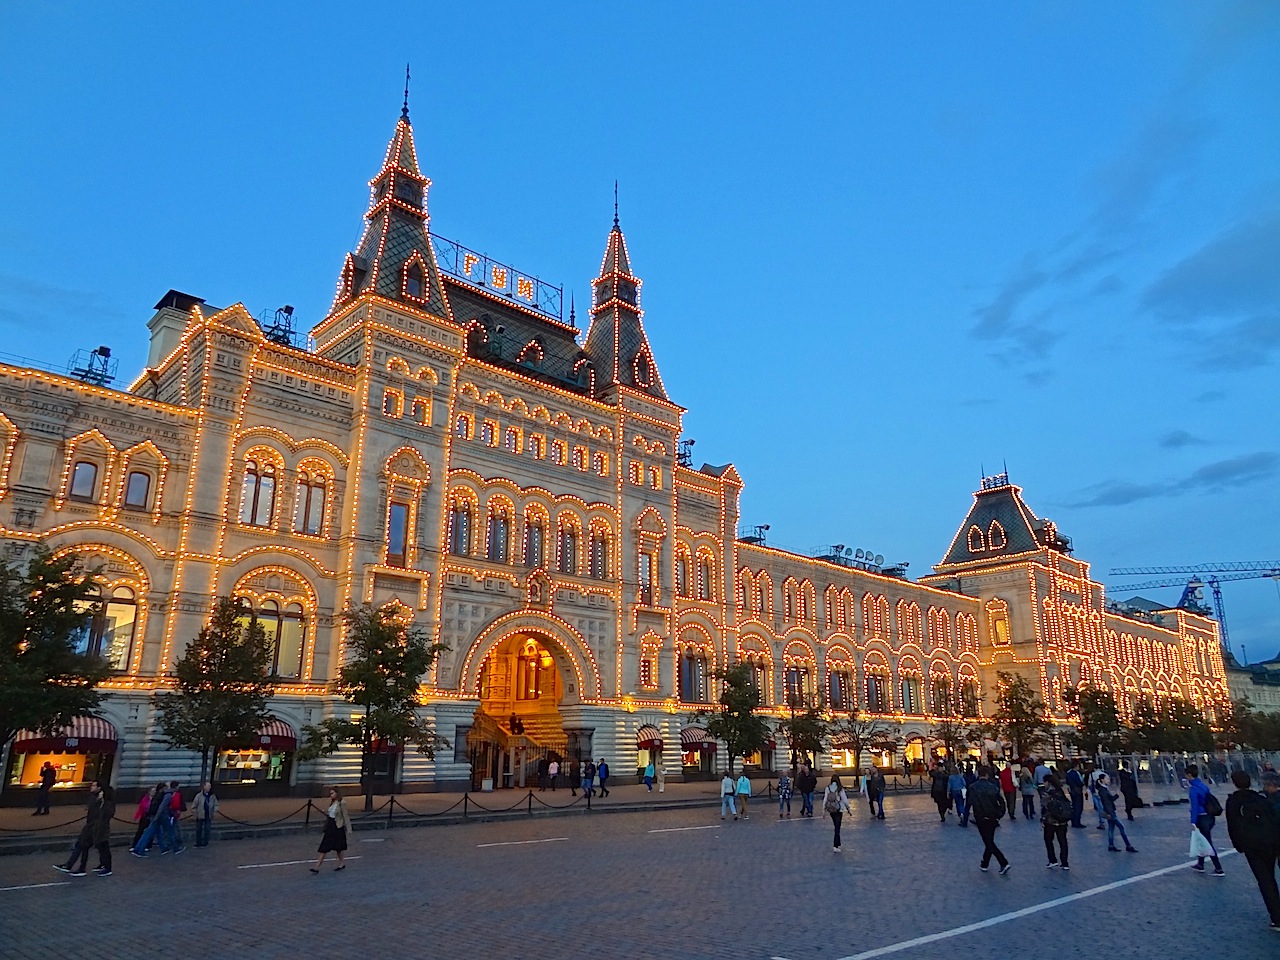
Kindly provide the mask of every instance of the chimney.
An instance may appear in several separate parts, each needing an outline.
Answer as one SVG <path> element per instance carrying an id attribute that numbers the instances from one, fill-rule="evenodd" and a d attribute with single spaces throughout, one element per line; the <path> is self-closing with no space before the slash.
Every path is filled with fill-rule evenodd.
<path id="1" fill-rule="evenodd" d="M 186 326 L 190 310 L 193 306 L 206 303 L 203 299 L 170 289 L 155 306 L 156 312 L 147 324 L 151 333 L 150 348 L 147 366 L 153 368 L 158 367 L 160 363 L 179 343 Z"/>

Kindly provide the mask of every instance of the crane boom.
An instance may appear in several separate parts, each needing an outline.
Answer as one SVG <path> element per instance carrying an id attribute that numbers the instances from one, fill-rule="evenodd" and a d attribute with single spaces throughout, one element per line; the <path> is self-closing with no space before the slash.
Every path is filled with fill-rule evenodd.
<path id="1" fill-rule="evenodd" d="M 1265 578 L 1280 580 L 1280 562 L 1248 562 L 1229 564 L 1204 564 L 1182 567 L 1115 568 L 1110 573 L 1114 576 L 1166 573 L 1182 575 L 1128 584 L 1117 584 L 1110 588 L 1113 592 L 1128 594 L 1145 589 L 1153 589 L 1182 585 L 1186 588 L 1179 606 L 1186 602 L 1193 588 L 1207 584 L 1212 591 L 1220 639 L 1225 652 L 1230 650 L 1227 624 L 1220 583 L 1228 581 Z M 1202 578 L 1201 573 L 1209 574 Z M 1189 581 L 1186 574 L 1191 574 Z"/>
<path id="2" fill-rule="evenodd" d="M 1126 594 L 1145 589 L 1155 589 L 1176 586 L 1185 586 L 1188 582 L 1188 576 L 1174 576 L 1134 583 L 1112 584 L 1107 587 L 1108 593 Z M 1280 564 L 1275 568 L 1252 573 L 1239 573 L 1201 578 L 1193 578 L 1205 583 L 1272 577 L 1280 577 Z"/>
<path id="3" fill-rule="evenodd" d="M 1114 568 L 1109 571 L 1110 576 L 1165 576 L 1177 574 L 1206 574 L 1263 571 L 1280 572 L 1280 561 L 1226 562 L 1176 566 L 1153 566 Z"/>

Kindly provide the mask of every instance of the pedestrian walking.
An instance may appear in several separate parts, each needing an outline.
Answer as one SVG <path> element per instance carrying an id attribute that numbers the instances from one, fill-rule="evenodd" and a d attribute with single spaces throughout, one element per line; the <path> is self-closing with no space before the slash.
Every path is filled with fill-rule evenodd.
<path id="1" fill-rule="evenodd" d="M 213 792 L 213 784 L 209 781 L 204 781 L 201 790 L 195 797 L 192 804 L 196 835 L 195 846 L 200 847 L 207 847 L 210 841 L 212 821 L 218 810 L 219 802 L 217 797 Z"/>
<path id="2" fill-rule="evenodd" d="M 814 813 L 814 795 L 817 784 L 817 778 L 811 767 L 807 764 L 802 764 L 796 779 L 796 788 L 802 799 L 802 806 L 801 817 L 812 818 Z"/>
<path id="3" fill-rule="evenodd" d="M 1280 819 L 1280 774 L 1273 771 L 1264 771 L 1261 775 L 1264 795 L 1268 800 L 1276 814 Z"/>
<path id="4" fill-rule="evenodd" d="M 1188 764 L 1185 771 L 1187 776 L 1191 823 L 1195 831 L 1199 832 L 1207 842 L 1207 849 L 1203 849 L 1203 855 L 1197 855 L 1197 861 L 1191 868 L 1201 873 L 1205 872 L 1204 860 L 1207 855 L 1213 863 L 1215 876 L 1220 877 L 1225 875 L 1215 846 L 1212 840 L 1212 831 L 1218 815 L 1222 813 L 1221 805 L 1198 775 L 1199 769 L 1197 764 Z"/>
<path id="5" fill-rule="evenodd" d="M 345 869 L 345 852 L 348 846 L 348 834 L 352 827 L 346 804 L 339 789 L 334 785 L 328 788 L 329 805 L 326 810 L 326 818 L 321 842 L 318 848 L 319 855 L 314 866 L 309 871 L 317 875 L 329 852 L 335 852 L 338 863 L 334 872 Z"/>
<path id="6" fill-rule="evenodd" d="M 1225 816 L 1229 836 L 1234 847 L 1244 856 L 1250 867 L 1269 915 L 1271 928 L 1280 931 L 1280 890 L 1276 878 L 1277 858 L 1280 854 L 1280 818 L 1265 795 L 1252 790 L 1249 774 L 1235 770 L 1230 778 L 1237 789 L 1228 797 L 1225 806 Z"/>
<path id="7" fill-rule="evenodd" d="M 1069 792 L 1072 810 L 1071 821 L 1071 828 L 1083 828 L 1082 818 L 1083 810 L 1084 781 L 1076 763 L 1072 761 L 1065 776 L 1066 785 Z"/>
<path id="8" fill-rule="evenodd" d="M 652 792 L 655 775 L 655 768 L 654 764 L 651 760 L 646 766 L 643 773 L 643 779 L 648 792 Z"/>
<path id="9" fill-rule="evenodd" d="M 1098 818 L 1097 829 L 1102 829 L 1107 826 L 1106 818 L 1101 801 L 1098 785 L 1100 778 L 1107 775 L 1100 768 L 1092 768 L 1089 773 L 1087 779 L 1087 786 L 1092 799 L 1093 806 Z"/>
<path id="10" fill-rule="evenodd" d="M 54 868 L 75 877 L 85 877 L 89 852 L 94 848 L 98 849 L 99 863 L 95 873 L 100 876 L 110 876 L 112 863 L 109 845 L 111 823 L 115 810 L 113 789 L 108 786 L 104 788 L 97 780 L 90 783 L 90 793 L 87 805 L 85 823 L 74 845 L 71 855 L 65 864 L 54 864 Z"/>
<path id="11" fill-rule="evenodd" d="M 1053 772 L 1042 757 L 1034 767 L 1034 772 L 1033 776 L 1037 788 L 1041 787 L 1045 781 Z"/>
<path id="12" fill-rule="evenodd" d="M 665 767 L 660 758 L 656 765 L 655 774 L 656 781 L 659 793 L 665 793 Z"/>
<path id="13" fill-rule="evenodd" d="M 885 820 L 884 807 L 884 796 L 886 788 L 886 780 L 882 771 L 873 767 L 872 772 L 867 782 L 867 794 L 871 817 L 881 820 Z"/>
<path id="14" fill-rule="evenodd" d="M 726 772 L 722 779 L 720 787 L 721 803 L 721 819 L 725 820 L 726 812 L 733 815 L 734 820 L 739 819 L 735 803 L 736 781 L 730 772 Z"/>
<path id="15" fill-rule="evenodd" d="M 784 771 L 778 779 L 778 816 L 781 820 L 784 816 L 784 809 L 786 818 L 791 818 L 791 803 L 793 791 L 793 781 L 790 775 Z"/>
<path id="16" fill-rule="evenodd" d="M 170 805 L 170 813 L 165 826 L 168 832 L 169 842 L 176 855 L 185 851 L 181 829 L 181 815 L 188 809 L 181 792 L 181 786 L 179 780 L 172 780 L 169 785 L 170 793 L 169 801 Z"/>
<path id="17" fill-rule="evenodd" d="M 930 794 L 937 807 L 941 823 L 945 823 L 946 816 L 951 804 L 949 788 L 949 778 L 946 771 L 940 763 L 935 762 L 930 770 L 931 785 Z"/>
<path id="18" fill-rule="evenodd" d="M 604 758 L 601 758 L 596 767 L 597 775 L 599 783 L 599 791 L 602 798 L 606 797 L 610 794 L 607 785 L 607 781 L 609 774 L 609 768 L 607 763 Z"/>
<path id="19" fill-rule="evenodd" d="M 1036 813 L 1035 801 L 1038 793 L 1031 770 L 1024 766 L 1018 777 L 1018 787 L 1022 802 L 1022 811 L 1024 819 L 1030 821 L 1034 820 Z"/>
<path id="20" fill-rule="evenodd" d="M 1045 779 L 1043 786 L 1041 819 L 1043 830 L 1043 837 L 1048 859 L 1047 867 L 1053 869 L 1060 865 L 1064 871 L 1069 871 L 1069 856 L 1068 832 L 1072 814 L 1072 806 L 1056 774 L 1050 773 Z M 1055 855 L 1054 844 L 1056 838 L 1059 854 Z"/>
<path id="21" fill-rule="evenodd" d="M 955 767 L 951 765 L 948 780 L 948 789 L 951 800 L 955 807 L 958 819 L 958 825 L 967 828 L 969 819 L 966 801 L 966 794 L 967 788 L 964 775 Z"/>
<path id="22" fill-rule="evenodd" d="M 751 784 L 744 768 L 736 782 L 736 797 L 738 810 L 739 814 L 743 820 L 748 820 L 749 816 L 747 815 L 748 803 L 751 793 Z"/>
<path id="23" fill-rule="evenodd" d="M 1119 848 L 1115 846 L 1115 833 L 1117 828 L 1125 844 L 1125 851 L 1133 853 L 1137 852 L 1130 842 L 1125 830 L 1118 818 L 1115 804 L 1116 796 L 1110 792 L 1109 777 L 1103 772 L 1094 782 L 1094 797 L 1100 805 L 1108 828 L 1108 850 L 1112 852 L 1119 852 Z"/>
<path id="24" fill-rule="evenodd" d="M 985 764 L 978 767 L 978 779 L 968 789 L 967 801 L 976 827 L 985 845 L 979 869 L 986 872 L 993 856 L 999 864 L 1001 875 L 1006 875 L 1010 869 L 1009 861 L 995 843 L 995 833 L 1007 809 L 1000 789 L 991 777 L 991 768 Z"/>
<path id="25" fill-rule="evenodd" d="M 1120 788 L 1124 801 L 1124 806 L 1127 819 L 1132 822 L 1134 819 L 1132 811 L 1139 808 L 1145 805 L 1139 794 L 1135 776 L 1129 765 L 1129 761 L 1121 761 L 1118 775 Z"/>
<path id="26" fill-rule="evenodd" d="M 833 843 L 833 852 L 842 853 L 841 828 L 843 816 L 850 811 L 849 799 L 841 783 L 839 776 L 833 774 L 830 782 L 824 791 L 823 802 L 823 809 L 832 819 L 834 828 Z"/>
<path id="27" fill-rule="evenodd" d="M 51 762 L 45 761 L 39 773 L 39 784 L 37 792 L 36 808 L 32 815 L 48 815 L 50 811 L 50 805 L 51 791 L 56 781 L 57 772 Z"/>
<path id="28" fill-rule="evenodd" d="M 143 794 L 139 801 L 133 818 L 137 825 L 133 839 L 130 844 L 130 848 L 136 847 L 150 824 L 152 808 L 152 804 L 156 803 L 164 792 L 164 784 L 158 784 L 149 791 Z"/>
<path id="29" fill-rule="evenodd" d="M 572 796 L 577 797 L 577 789 L 581 781 L 580 764 L 579 759 L 575 758 L 569 763 L 569 772 L 568 777 Z"/>
<path id="30" fill-rule="evenodd" d="M 1008 819 L 1016 821 L 1016 810 L 1018 793 L 1013 771 L 1012 764 L 1007 764 L 1000 770 L 998 782 L 1006 808 Z"/>
<path id="31" fill-rule="evenodd" d="M 553 759 L 549 762 L 548 769 L 548 776 L 552 792 L 556 792 L 558 777 L 560 770 L 560 765 L 557 759 Z"/>
<path id="32" fill-rule="evenodd" d="M 539 792 L 545 792 L 548 787 L 550 761 L 545 755 L 537 761 L 537 776 Z"/>
<path id="33" fill-rule="evenodd" d="M 596 765 L 589 757 L 583 766 L 582 777 L 582 788 L 584 796 L 589 797 L 594 796 L 594 784 L 596 773 Z"/>
<path id="34" fill-rule="evenodd" d="M 130 848 L 130 854 L 143 859 L 148 856 L 147 851 L 153 842 L 157 842 L 163 855 L 173 852 L 172 833 L 169 821 L 173 813 L 173 789 L 160 782 L 156 788 L 156 794 L 148 810 L 149 823 L 146 829 Z"/>

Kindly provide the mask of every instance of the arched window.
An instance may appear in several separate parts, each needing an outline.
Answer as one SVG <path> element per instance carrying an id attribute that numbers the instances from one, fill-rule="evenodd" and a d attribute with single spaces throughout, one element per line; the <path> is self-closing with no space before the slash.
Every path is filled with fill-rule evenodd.
<path id="1" fill-rule="evenodd" d="M 530 567 L 540 567 L 544 565 L 546 535 L 544 521 L 538 517 L 526 513 L 524 533 L 524 565 Z"/>
<path id="2" fill-rule="evenodd" d="M 849 670 L 844 664 L 829 668 L 828 674 L 830 707 L 835 710 L 851 710 L 854 705 L 852 699 L 852 684 Z"/>
<path id="3" fill-rule="evenodd" d="M 146 509 L 148 505 L 151 480 L 150 474 L 142 471 L 131 471 L 128 475 L 125 491 L 124 506 L 129 508 Z"/>
<path id="4" fill-rule="evenodd" d="M 769 700 L 769 678 L 770 668 L 768 663 L 761 654 L 750 654 L 745 657 L 745 662 L 751 666 L 755 685 L 759 693 L 762 704 L 767 704 Z"/>
<path id="5" fill-rule="evenodd" d="M 272 652 L 269 675 L 280 679 L 296 679 L 301 675 L 305 630 L 305 616 L 302 606 L 297 603 L 289 603 L 283 606 L 274 599 L 265 599 L 255 611 L 259 624 L 263 629 Z M 240 622 L 248 624 L 247 616 Z"/>
<path id="6" fill-rule="evenodd" d="M 597 527 L 593 527 L 590 533 L 589 558 L 590 576 L 595 579 L 603 580 L 608 578 L 608 564 L 609 542 L 607 531 Z"/>
<path id="7" fill-rule="evenodd" d="M 517 672 L 516 698 L 520 700 L 535 700 L 541 698 L 545 692 L 550 693 L 554 675 L 554 666 L 550 654 L 534 641 L 529 641 L 524 644 L 518 657 Z"/>
<path id="8" fill-rule="evenodd" d="M 314 536 L 322 534 L 326 499 L 326 479 L 323 475 L 307 471 L 299 471 L 296 483 L 294 528 L 297 533 Z"/>
<path id="9" fill-rule="evenodd" d="M 519 453 L 520 449 L 520 439 L 518 430 L 514 427 L 510 427 L 505 431 L 504 438 L 504 447 L 510 452 L 515 453 Z"/>
<path id="10" fill-rule="evenodd" d="M 470 439 L 473 434 L 473 421 L 467 414 L 461 414 L 456 418 L 455 425 L 455 436 L 461 439 Z"/>
<path id="11" fill-rule="evenodd" d="M 580 446 L 574 446 L 572 453 L 572 466 L 584 472 L 587 468 L 587 452 L 585 448 Z"/>
<path id="12" fill-rule="evenodd" d="M 551 444 L 551 458 L 554 463 L 558 465 L 565 465 L 567 458 L 567 446 L 563 441 L 557 440 L 553 440 Z"/>
<path id="13" fill-rule="evenodd" d="M 872 713 L 885 713 L 889 711 L 888 692 L 888 679 L 881 672 L 868 673 L 866 680 L 867 692 L 866 702 L 868 711 Z"/>
<path id="14" fill-rule="evenodd" d="M 901 677 L 900 688 L 902 709 L 905 714 L 914 715 L 923 714 L 923 703 L 921 697 L 921 681 L 919 676 L 915 674 L 907 674 Z"/>
<path id="15" fill-rule="evenodd" d="M 599 476 L 603 477 L 608 475 L 608 460 L 607 455 L 601 452 L 597 452 L 592 455 L 592 471 Z"/>
<path id="16" fill-rule="evenodd" d="M 496 431 L 496 427 L 492 420 L 483 420 L 481 428 L 481 441 L 488 446 L 497 446 Z"/>
<path id="17" fill-rule="evenodd" d="M 137 601 L 134 591 L 130 587 L 118 586 L 111 591 L 110 597 L 104 600 L 96 586 L 85 601 L 76 604 L 81 611 L 90 610 L 90 618 L 73 638 L 74 650 L 83 655 L 106 658 L 113 670 L 122 671 L 128 670 L 132 653 L 137 621 Z"/>
<path id="18" fill-rule="evenodd" d="M 506 507 L 502 505 L 490 508 L 487 553 L 487 559 L 492 562 L 501 563 L 506 563 L 508 558 L 510 526 L 510 517 Z"/>
<path id="19" fill-rule="evenodd" d="M 979 700 L 977 682 L 971 679 L 964 679 L 961 686 L 961 704 L 964 716 L 968 718 L 974 718 L 978 716 L 979 710 Z"/>
<path id="20" fill-rule="evenodd" d="M 708 601 L 714 598 L 713 586 L 714 574 L 712 562 L 710 558 L 704 554 L 698 557 L 698 596 L 700 600 Z"/>
<path id="21" fill-rule="evenodd" d="M 690 587 L 690 561 L 687 554 L 681 553 L 677 555 L 675 573 L 677 594 L 682 597 L 687 597 L 691 596 Z"/>
<path id="22" fill-rule="evenodd" d="M 707 702 L 708 661 L 705 653 L 694 648 L 687 648 L 681 657 L 679 679 L 679 694 L 681 702 L 690 703 L 702 703 Z"/>
<path id="23" fill-rule="evenodd" d="M 768 595 L 770 584 L 763 576 L 757 583 L 756 590 L 756 611 L 762 618 L 767 616 L 769 612 Z"/>
<path id="24" fill-rule="evenodd" d="M 71 499 L 84 500 L 94 500 L 98 473 L 98 466 L 94 463 L 87 461 L 80 461 L 74 464 L 68 495 Z"/>
<path id="25" fill-rule="evenodd" d="M 404 268 L 404 294 L 407 298 L 421 302 L 426 299 L 426 277 L 420 261 L 415 258 L 406 264 Z"/>
<path id="26" fill-rule="evenodd" d="M 407 551 L 410 540 L 409 522 L 410 514 L 410 506 L 407 502 L 393 500 L 388 503 L 386 540 L 386 562 L 388 566 L 405 567 L 408 561 Z"/>
<path id="27" fill-rule="evenodd" d="M 240 523 L 248 525 L 270 527 L 273 522 L 276 486 L 276 466 L 271 463 L 250 459 L 246 461 L 242 487 L 242 499 L 240 515 Z"/>
<path id="28" fill-rule="evenodd" d="M 787 667 L 785 679 L 786 691 L 786 703 L 798 706 L 809 704 L 812 691 L 812 671 L 809 666 L 793 664 Z"/>
<path id="29" fill-rule="evenodd" d="M 559 559 L 558 568 L 561 573 L 576 575 L 578 570 L 578 533 L 577 528 L 562 521 L 559 531 L 559 540 L 558 549 Z"/>
<path id="30" fill-rule="evenodd" d="M 469 556 L 471 551 L 472 507 L 469 501 L 455 500 L 450 507 L 450 553 L 460 556 Z"/>
<path id="31" fill-rule="evenodd" d="M 535 459 L 543 459 L 545 456 L 545 438 L 540 435 L 530 435 L 525 446 L 525 450 L 526 454 Z"/>
<path id="32" fill-rule="evenodd" d="M 953 716 L 955 712 L 955 705 L 952 697 L 950 679 L 944 676 L 934 675 L 931 679 L 931 708 L 934 715 L 941 716 Z"/>

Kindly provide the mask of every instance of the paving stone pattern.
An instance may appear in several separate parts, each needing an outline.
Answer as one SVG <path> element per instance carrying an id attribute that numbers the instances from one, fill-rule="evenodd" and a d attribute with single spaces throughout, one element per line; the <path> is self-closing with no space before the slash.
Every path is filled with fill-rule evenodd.
<path id="1" fill-rule="evenodd" d="M 1039 824 L 1006 821 L 997 838 L 1014 865 L 1008 878 L 977 870 L 982 844 L 975 829 L 939 824 L 926 797 L 890 797 L 886 821 L 871 821 L 861 804 L 845 827 L 845 853 L 833 854 L 829 820 L 777 820 L 774 808 L 758 801 L 749 821 L 725 821 L 708 808 L 461 825 L 433 830 L 368 831 L 354 834 L 348 870 L 311 875 L 305 863 L 245 869 L 241 866 L 313 858 L 316 834 L 220 842 L 203 849 L 140 861 L 117 849 L 114 877 L 71 879 L 52 870 L 50 853 L 0 858 L 0 887 L 42 883 L 66 885 L 0 892 L 0 955 L 7 960 L 40 960 L 78 955 L 133 956 L 159 950 L 169 957 L 347 959 L 354 956 L 512 958 L 600 957 L 833 960 L 968 924 L 1184 861 L 1189 830 L 1186 807 L 1141 810 L 1129 833 L 1140 854 L 1108 853 L 1103 830 L 1072 830 L 1072 872 L 1046 871 Z M 1280 956 L 1280 935 L 1270 931 L 1247 865 L 1229 855 L 1224 880 L 1182 870 L 891 956 L 1027 955 L 1040 960 L 1065 960 L 1118 952 L 1128 960 L 1226 955 L 1237 960 Z"/>

